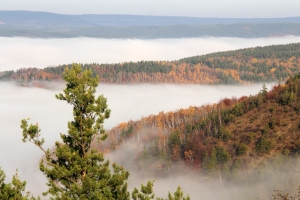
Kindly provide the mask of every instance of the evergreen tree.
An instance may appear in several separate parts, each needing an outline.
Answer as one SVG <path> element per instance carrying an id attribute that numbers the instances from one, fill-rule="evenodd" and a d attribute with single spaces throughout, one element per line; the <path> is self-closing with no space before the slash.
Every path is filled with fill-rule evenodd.
<path id="1" fill-rule="evenodd" d="M 153 192 L 153 181 L 149 181 L 146 186 L 142 185 L 141 186 L 141 192 L 136 188 L 134 188 L 132 195 L 133 200 L 153 200 L 155 199 L 155 195 Z M 190 198 L 188 194 L 185 198 L 182 189 L 180 186 L 178 186 L 176 192 L 175 190 L 174 197 L 169 191 L 168 195 L 168 199 L 166 200 L 190 200 Z M 164 198 L 157 197 L 156 200 L 164 200 Z"/>
<path id="2" fill-rule="evenodd" d="M 132 191 L 132 196 L 133 200 L 150 200 L 155 198 L 155 195 L 153 193 L 153 181 L 149 181 L 146 186 L 142 185 L 141 186 L 141 192 L 139 192 L 137 188 L 134 188 L 133 193 Z"/>
<path id="3" fill-rule="evenodd" d="M 26 181 L 21 181 L 18 177 L 18 173 L 16 172 L 17 173 L 13 176 L 12 183 L 5 184 L 4 182 L 6 175 L 5 177 L 5 173 L 1 169 L 0 167 L 0 199 L 7 200 L 32 200 L 36 199 L 32 197 L 30 199 L 29 195 L 30 196 L 29 192 L 25 192 Z"/>
<path id="4" fill-rule="evenodd" d="M 57 99 L 65 101 L 73 106 L 73 112 L 74 120 L 68 123 L 68 134 L 61 134 L 61 138 L 63 142 L 55 142 L 55 152 L 43 148 L 44 139 L 40 139 L 40 130 L 38 125 L 28 124 L 28 120 L 22 120 L 21 127 L 23 130 L 23 142 L 29 141 L 41 149 L 45 154 L 45 158 L 40 161 L 40 170 L 48 177 L 48 191 L 42 194 L 45 195 L 50 194 L 52 199 L 59 199 L 70 200 L 78 199 L 82 200 L 89 199 L 129 199 L 129 194 L 126 181 L 130 174 L 121 167 L 113 163 L 113 174 L 110 170 L 109 165 L 109 161 L 104 161 L 103 154 L 91 149 L 91 142 L 97 137 L 104 141 L 107 136 L 103 128 L 103 122 L 110 116 L 110 111 L 107 107 L 106 99 L 102 95 L 96 98 L 94 94 L 98 85 L 98 77 L 92 77 L 92 70 L 81 71 L 81 65 L 73 64 L 72 69 L 65 69 L 64 78 L 67 86 L 63 94 L 56 95 Z"/>
<path id="5" fill-rule="evenodd" d="M 266 95 L 268 91 L 266 86 L 264 82 L 263 84 L 262 88 L 261 93 L 263 96 L 267 96 Z"/>
<path id="6" fill-rule="evenodd" d="M 40 170 L 48 177 L 48 191 L 44 192 L 43 195 L 50 195 L 50 199 L 55 200 L 93 200 L 97 199 L 114 200 L 130 200 L 130 194 L 127 189 L 127 181 L 129 173 L 120 166 L 112 164 L 113 173 L 111 172 L 109 162 L 104 160 L 103 154 L 95 150 L 91 149 L 91 144 L 94 139 L 106 140 L 107 136 L 103 127 L 104 120 L 109 117 L 110 111 L 107 106 L 106 99 L 102 95 L 96 98 L 94 94 L 98 85 L 98 76 L 94 77 L 91 70 L 82 71 L 81 65 L 74 63 L 71 69 L 66 68 L 64 75 L 64 79 L 67 86 L 63 94 L 56 95 L 57 99 L 65 101 L 73 106 L 73 112 L 74 120 L 68 123 L 68 134 L 61 134 L 61 138 L 63 142 L 56 142 L 54 152 L 43 148 L 44 139 L 40 139 L 40 129 L 38 125 L 28 124 L 28 119 L 21 120 L 21 127 L 23 131 L 23 142 L 30 142 L 34 144 L 44 152 L 45 156 L 40 162 Z M 23 197 L 22 192 L 24 191 L 26 182 L 20 182 L 16 175 L 13 180 L 12 185 L 3 183 L 5 177 L 4 173 L 0 170 L 0 197 L 6 197 L 1 199 L 9 199 L 3 191 L 11 191 L 16 195 L 20 195 L 11 199 L 24 200 L 28 200 L 27 196 Z M 132 194 L 132 199 L 153 199 L 154 197 L 152 186 L 153 182 L 149 181 L 146 186 L 141 186 L 141 193 L 135 188 Z M 181 188 L 174 193 L 181 198 L 174 198 L 176 199 L 189 200 L 189 197 L 184 199 L 181 195 L 182 193 Z M 3 188 L 9 188 L 4 190 Z"/>
<path id="7" fill-rule="evenodd" d="M 190 200 L 190 198 L 188 194 L 185 198 L 183 192 L 180 186 L 179 185 L 175 193 L 174 192 L 174 196 L 171 195 L 171 193 L 169 193 L 168 198 L 168 200 Z M 162 199 L 157 199 L 160 200 Z"/>

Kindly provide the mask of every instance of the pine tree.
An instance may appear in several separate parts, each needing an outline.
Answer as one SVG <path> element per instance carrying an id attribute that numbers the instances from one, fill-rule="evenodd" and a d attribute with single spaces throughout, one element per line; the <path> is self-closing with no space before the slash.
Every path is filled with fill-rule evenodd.
<path id="1" fill-rule="evenodd" d="M 14 175 L 11 183 L 4 183 L 5 177 L 6 177 L 5 174 L 1 168 L 0 169 L 0 199 L 10 200 L 32 200 L 36 199 L 32 197 L 28 197 L 30 196 L 29 192 L 25 192 L 26 181 L 21 181 L 18 176 L 18 172 Z"/>
<path id="2" fill-rule="evenodd" d="M 183 192 L 180 186 L 179 185 L 175 193 L 174 192 L 174 196 L 172 196 L 170 192 L 168 195 L 168 200 L 190 200 L 190 198 L 188 194 L 185 198 Z M 159 198 L 158 200 L 160 200 Z"/>
<path id="3" fill-rule="evenodd" d="M 70 200 L 78 199 L 82 200 L 93 199 L 129 199 L 129 194 L 126 181 L 130 174 L 121 167 L 113 163 L 113 174 L 110 170 L 109 161 L 104 161 L 103 154 L 91 149 L 91 142 L 95 139 L 105 140 L 107 136 L 103 128 L 104 120 L 109 117 L 110 111 L 107 106 L 106 100 L 103 96 L 95 97 L 96 88 L 98 85 L 98 77 L 92 77 L 92 70 L 82 71 L 80 64 L 73 64 L 72 68 L 65 71 L 64 78 L 67 86 L 63 94 L 56 95 L 57 99 L 65 101 L 73 106 L 73 121 L 68 122 L 68 134 L 61 134 L 62 143 L 56 141 L 54 153 L 43 148 L 44 139 L 40 139 L 40 129 L 38 125 L 28 124 L 28 120 L 24 119 L 21 123 L 21 127 L 23 130 L 23 141 L 33 143 L 45 153 L 45 158 L 40 161 L 40 170 L 48 177 L 48 191 L 42 194 L 46 195 L 50 194 L 51 199 L 59 199 Z"/>
<path id="4" fill-rule="evenodd" d="M 98 85 L 98 77 L 94 77 L 91 70 L 82 71 L 80 64 L 73 64 L 71 69 L 66 68 L 64 75 L 64 79 L 67 86 L 63 94 L 56 95 L 57 99 L 65 101 L 73 106 L 73 112 L 74 120 L 68 123 L 68 134 L 61 134 L 62 142 L 56 142 L 54 152 L 43 148 L 44 139 L 40 139 L 40 129 L 38 125 L 28 124 L 28 119 L 21 120 L 21 127 L 23 131 L 23 142 L 31 142 L 43 151 L 45 155 L 40 162 L 40 170 L 45 174 L 48 179 L 48 191 L 44 192 L 43 195 L 50 195 L 50 199 L 55 200 L 88 200 L 92 199 L 119 200 L 130 200 L 130 194 L 127 189 L 127 181 L 129 173 L 120 166 L 112 164 L 113 172 L 111 172 L 109 161 L 104 161 L 103 154 L 90 148 L 93 140 L 98 139 L 104 141 L 107 137 L 103 125 L 105 119 L 109 118 L 110 112 L 107 106 L 106 99 L 102 95 L 96 98 L 94 94 Z M 155 195 L 153 193 L 153 182 L 149 181 L 146 186 L 141 185 L 141 193 L 136 188 L 132 193 L 132 199 L 153 199 Z M 24 191 L 26 182 L 22 182 L 15 176 L 12 183 L 18 195 Z M 0 187 L 12 188 L 10 184 L 3 183 L 5 177 L 4 172 L 0 171 Z M 181 198 L 178 199 L 186 200 L 181 195 L 182 193 L 181 188 L 174 193 Z M 28 200 L 27 196 L 24 197 L 19 195 L 21 197 L 12 199 Z M 156 198 L 161 200 L 163 198 Z"/>
<path id="5" fill-rule="evenodd" d="M 141 192 L 136 188 L 135 187 L 132 193 L 132 196 L 133 200 L 151 200 L 155 198 L 155 196 L 153 192 L 153 181 L 149 181 L 146 186 L 142 185 L 141 186 Z"/>
<path id="6" fill-rule="evenodd" d="M 133 200 L 153 200 L 155 199 L 155 195 L 153 192 L 153 181 L 149 181 L 146 186 L 142 185 L 141 186 L 141 192 L 136 188 L 134 188 L 132 195 Z M 190 200 L 190 198 L 188 194 L 185 198 L 181 187 L 179 186 L 178 185 L 176 192 L 175 190 L 174 197 L 169 191 L 168 195 L 168 199 L 167 200 Z M 164 198 L 157 197 L 156 200 L 165 200 Z"/>

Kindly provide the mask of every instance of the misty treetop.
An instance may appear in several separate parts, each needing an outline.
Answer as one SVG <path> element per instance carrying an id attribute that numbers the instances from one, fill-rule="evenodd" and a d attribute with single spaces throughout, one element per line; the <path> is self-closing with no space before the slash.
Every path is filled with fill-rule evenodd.
<path id="1" fill-rule="evenodd" d="M 275 45 L 263 47 L 248 48 L 239 50 L 215 53 L 200 56 L 196 56 L 182 59 L 178 61 L 151 61 L 129 62 L 114 64 L 99 64 L 95 63 L 89 64 L 82 64 L 83 69 L 92 69 L 93 76 L 98 75 L 101 82 L 106 83 L 128 84 L 139 83 L 165 83 L 188 84 L 240 84 L 260 82 L 275 82 L 279 80 L 283 80 L 300 72 L 300 43 L 283 45 Z M 17 81 L 24 85 L 32 85 L 39 86 L 38 80 L 59 81 L 63 80 L 63 72 L 65 68 L 72 66 L 70 65 L 63 65 L 55 67 L 49 67 L 42 69 L 33 68 L 21 69 L 14 71 L 10 71 L 0 72 L 0 80 L 8 80 Z"/>

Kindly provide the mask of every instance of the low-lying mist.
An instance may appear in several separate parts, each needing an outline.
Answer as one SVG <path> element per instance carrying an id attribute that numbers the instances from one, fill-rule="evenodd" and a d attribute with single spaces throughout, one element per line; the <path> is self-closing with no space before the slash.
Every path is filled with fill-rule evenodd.
<path id="1" fill-rule="evenodd" d="M 272 195 L 276 194 L 279 189 L 284 194 L 288 193 L 293 195 L 297 194 L 297 189 L 300 184 L 300 162 L 299 158 L 294 158 L 281 154 L 271 158 L 267 159 L 261 163 L 256 168 L 240 169 L 233 173 L 226 174 L 222 169 L 218 169 L 209 175 L 206 175 L 193 165 L 179 161 L 175 164 L 170 164 L 169 169 L 158 167 L 163 161 L 160 159 L 151 158 L 151 160 L 146 160 L 143 168 L 136 159 L 143 154 L 143 145 L 134 139 L 132 140 L 125 142 L 114 151 L 105 156 L 112 162 L 116 162 L 123 166 L 130 172 L 129 183 L 129 190 L 132 191 L 134 187 L 140 188 L 141 183 L 145 185 L 149 180 L 154 180 L 154 192 L 157 197 L 162 197 L 167 198 L 167 192 L 175 193 L 177 186 L 181 186 L 186 196 L 188 193 L 191 199 L 224 200 L 235 200 L 272 199 Z M 151 163 L 151 167 L 145 165 Z"/>
<path id="2" fill-rule="evenodd" d="M 263 46 L 277 44 L 284 44 L 300 42 L 300 37 L 290 36 L 286 37 L 254 38 L 254 39 L 214 37 L 193 38 L 171 39 L 157 39 L 151 40 L 129 39 L 106 39 L 84 38 L 58 39 L 40 39 L 18 38 L 19 37 L 10 38 L 0 37 L 0 71 L 31 67 L 43 68 L 49 66 L 54 66 L 62 64 L 68 64 L 73 62 L 78 63 L 114 63 L 147 60 L 153 60 L 157 61 L 162 60 L 177 60 L 186 57 L 205 54 L 213 52 L 232 50 L 249 47 Z"/>
<path id="3" fill-rule="evenodd" d="M 50 148 L 54 146 L 54 142 L 60 139 L 59 133 L 67 133 L 67 122 L 72 119 L 72 107 L 64 102 L 55 99 L 55 94 L 61 93 L 65 85 L 50 84 L 47 89 L 23 87 L 8 83 L 1 82 L 0 85 L 0 94 L 2 94 L 0 100 L 0 165 L 4 170 L 7 176 L 7 181 L 10 180 L 16 169 L 18 169 L 20 178 L 27 181 L 27 189 L 31 191 L 35 194 L 41 194 L 45 189 L 45 179 L 39 169 L 39 160 L 43 153 L 31 143 L 22 144 L 22 132 L 20 128 L 20 121 L 25 118 L 31 118 L 30 123 L 34 123 L 38 122 L 41 129 L 42 137 L 46 139 L 45 147 Z M 157 114 L 161 111 L 165 112 L 191 106 L 198 106 L 209 103 L 217 103 L 221 98 L 254 94 L 260 91 L 262 84 L 257 84 L 241 86 L 211 86 L 189 85 L 114 85 L 100 84 L 96 91 L 98 95 L 103 94 L 108 100 L 108 106 L 112 110 L 111 117 L 105 122 L 104 127 L 109 129 L 123 122 L 140 119 L 143 116 L 147 116 L 151 114 Z M 190 183 L 185 184 L 184 177 L 178 177 L 178 184 L 182 185 L 185 190 L 189 191 L 187 188 Z M 137 187 L 140 183 L 135 184 L 131 184 L 130 187 Z M 156 183 L 157 188 L 160 184 L 160 179 Z M 271 84 L 266 85 L 270 88 Z"/>

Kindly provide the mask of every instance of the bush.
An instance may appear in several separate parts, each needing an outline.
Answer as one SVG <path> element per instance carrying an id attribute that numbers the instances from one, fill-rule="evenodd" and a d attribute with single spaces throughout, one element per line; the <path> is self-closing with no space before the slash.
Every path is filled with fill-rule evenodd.
<path id="1" fill-rule="evenodd" d="M 269 153 L 270 151 L 273 147 L 272 142 L 264 137 L 263 136 L 260 140 L 256 145 L 256 151 L 262 153 Z"/>
<path id="2" fill-rule="evenodd" d="M 236 149 L 236 155 L 239 156 L 246 154 L 247 150 L 247 145 L 244 143 L 242 143 L 238 145 Z"/>

